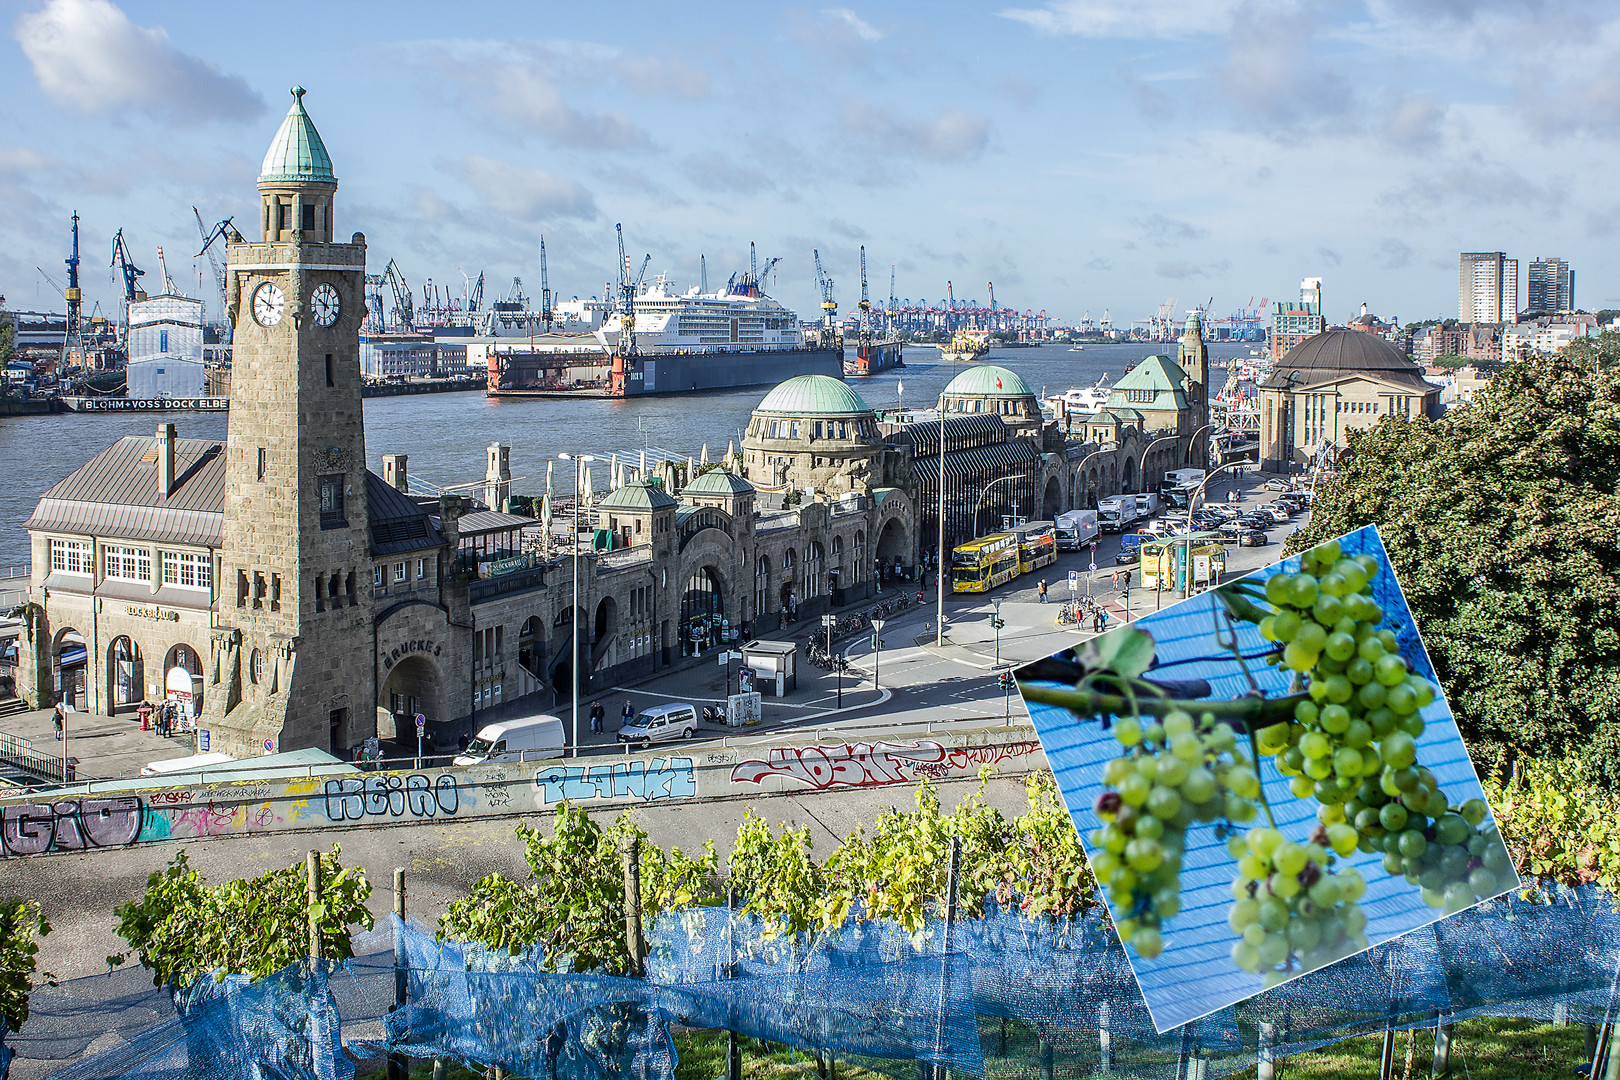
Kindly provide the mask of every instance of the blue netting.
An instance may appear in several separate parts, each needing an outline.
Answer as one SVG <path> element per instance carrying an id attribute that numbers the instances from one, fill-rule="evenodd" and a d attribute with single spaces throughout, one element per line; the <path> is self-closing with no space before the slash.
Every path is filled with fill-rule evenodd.
<path id="1" fill-rule="evenodd" d="M 1115 1067 L 1140 1077 L 1184 1077 L 1188 1058 L 1205 1059 L 1207 1077 L 1227 1076 L 1256 1064 L 1261 1021 L 1279 1031 L 1276 1056 L 1303 1052 L 1352 1036 L 1487 1015 L 1602 1023 L 1614 1008 L 1620 927 L 1610 895 L 1589 888 L 1558 893 L 1551 904 L 1502 899 L 1451 917 L 1162 1035 L 1156 1033 L 1121 947 L 1099 911 L 1060 924 L 998 911 L 956 924 L 951 954 L 941 958 L 942 927 L 914 937 L 891 926 L 853 922 L 813 942 L 768 938 L 753 920 L 716 908 L 668 914 L 651 929 L 647 979 L 542 973 L 530 957 L 513 958 L 439 944 L 422 929 L 395 924 L 362 942 L 368 953 L 342 965 L 298 965 L 262 982 L 206 982 L 177 1000 L 169 1017 L 132 989 L 129 974 L 81 980 L 37 993 L 33 1018 L 12 1041 L 19 1053 L 17 1080 L 45 1077 L 54 1047 L 59 1078 L 202 1080 L 244 1077 L 348 1079 L 358 1058 L 370 1063 L 389 1050 L 502 1067 L 513 1075 L 588 1080 L 670 1080 L 676 1063 L 671 1024 L 721 1028 L 911 1077 L 919 1060 L 977 1076 L 1019 1065 L 997 1038 L 998 1021 L 1013 1021 L 1034 1032 L 1058 1072 L 1088 1071 L 1101 1063 L 1104 1028 Z M 114 1048 L 81 1057 L 93 1038 L 120 1025 L 119 1012 L 95 1007 L 99 1000 L 146 1012 L 146 1028 L 123 1029 Z M 393 1010 L 396 954 L 403 959 L 408 1004 Z"/>

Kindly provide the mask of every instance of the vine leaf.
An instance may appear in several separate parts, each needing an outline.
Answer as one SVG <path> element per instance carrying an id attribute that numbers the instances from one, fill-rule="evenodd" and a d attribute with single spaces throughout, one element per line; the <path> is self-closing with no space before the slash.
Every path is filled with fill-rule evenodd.
<path id="1" fill-rule="evenodd" d="M 1093 639 L 1087 643 L 1081 655 L 1081 662 L 1087 669 L 1111 671 L 1128 678 L 1135 678 L 1147 671 L 1153 662 L 1156 645 L 1150 633 L 1134 627 L 1120 629 Z"/>

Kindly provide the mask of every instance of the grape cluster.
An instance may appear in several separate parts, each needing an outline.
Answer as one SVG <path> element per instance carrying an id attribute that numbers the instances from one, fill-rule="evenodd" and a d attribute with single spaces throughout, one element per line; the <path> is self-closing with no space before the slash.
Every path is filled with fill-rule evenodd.
<path id="1" fill-rule="evenodd" d="M 1480 799 L 1453 805 L 1430 771 L 1417 763 L 1417 739 L 1425 729 L 1419 710 L 1436 699 L 1435 686 L 1410 672 L 1391 630 L 1378 628 L 1384 614 L 1370 593 L 1379 565 L 1373 555 L 1344 556 L 1335 540 L 1303 553 L 1300 573 L 1272 575 L 1265 585 L 1266 598 L 1275 610 L 1259 622 L 1260 635 L 1283 646 L 1279 662 L 1302 680 L 1310 696 L 1296 705 L 1293 722 L 1266 726 L 1255 734 L 1259 751 L 1273 756 L 1297 798 L 1315 798 L 1322 825 L 1351 827 L 1362 852 L 1382 852 L 1385 870 L 1419 886 L 1426 905 L 1455 911 L 1503 891 L 1516 881 L 1494 825 L 1486 825 L 1487 808 Z"/>
<path id="2" fill-rule="evenodd" d="M 1276 828 L 1258 827 L 1228 839 L 1228 850 L 1238 861 L 1240 875 L 1233 883 L 1234 903 L 1229 914 L 1229 927 L 1241 937 L 1230 952 L 1234 965 L 1251 974 L 1264 973 L 1265 986 L 1273 986 L 1299 973 L 1320 967 L 1366 948 L 1365 926 L 1368 919 L 1356 903 L 1367 887 L 1360 873 L 1351 867 L 1335 868 L 1336 856 L 1348 855 L 1356 849 L 1355 829 L 1343 824 L 1318 827 L 1308 843 L 1289 841 Z"/>
<path id="3" fill-rule="evenodd" d="M 1105 767 L 1104 780 L 1108 788 L 1099 798 L 1095 808 L 1106 823 L 1091 834 L 1093 871 L 1118 910 L 1128 913 L 1116 924 L 1120 937 L 1145 959 L 1156 957 L 1164 949 L 1160 924 L 1180 912 L 1180 870 L 1185 848 L 1185 830 L 1195 821 L 1245 822 L 1254 819 L 1261 782 L 1230 726 L 1206 714 L 1198 721 L 1186 711 L 1174 710 L 1159 721 L 1123 717 L 1112 728 L 1122 752 Z"/>

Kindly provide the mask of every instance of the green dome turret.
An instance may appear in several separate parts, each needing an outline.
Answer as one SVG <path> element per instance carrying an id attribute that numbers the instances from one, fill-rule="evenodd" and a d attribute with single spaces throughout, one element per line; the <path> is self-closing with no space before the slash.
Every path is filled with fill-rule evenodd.
<path id="1" fill-rule="evenodd" d="M 297 85 L 291 89 L 293 103 L 268 150 L 261 168 L 260 183 L 336 183 L 331 161 L 321 138 L 302 104 L 305 88 Z"/>
<path id="2" fill-rule="evenodd" d="M 754 410 L 756 414 L 826 417 L 870 414 L 872 410 L 859 394 L 839 379 L 824 375 L 810 374 L 791 378 L 772 389 Z"/>
<path id="3" fill-rule="evenodd" d="M 947 396 L 990 397 L 1021 397 L 1032 396 L 1033 392 L 1025 380 L 1007 368 L 988 364 L 969 367 L 953 378 L 942 393 Z"/>

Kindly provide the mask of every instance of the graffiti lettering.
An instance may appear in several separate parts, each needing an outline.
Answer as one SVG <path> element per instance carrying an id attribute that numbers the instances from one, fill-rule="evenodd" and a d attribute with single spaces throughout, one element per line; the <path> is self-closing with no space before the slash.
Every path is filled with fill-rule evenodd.
<path id="1" fill-rule="evenodd" d="M 134 843 L 139 834 L 143 812 L 140 800 L 132 797 L 65 800 L 50 804 L 22 804 L 0 808 L 0 853 L 9 856 L 32 855 L 54 850 L 62 851 L 124 846 Z"/>
<path id="2" fill-rule="evenodd" d="M 648 801 L 693 798 L 696 794 L 693 761 L 691 757 L 670 757 L 588 766 L 553 766 L 536 772 L 535 782 L 542 792 L 542 803 L 549 805 L 564 801 L 575 802 L 598 800 L 631 800 Z"/>
<path id="3" fill-rule="evenodd" d="M 837 787 L 871 787 L 914 782 L 922 778 L 935 778 L 1039 751 L 1039 742 L 946 748 L 940 743 L 925 740 L 906 744 L 889 742 L 777 748 L 771 749 L 766 759 L 744 759 L 732 768 L 732 783 L 762 784 L 767 777 L 783 777 L 819 791 Z"/>
<path id="4" fill-rule="evenodd" d="M 455 776 L 442 774 L 435 778 L 415 773 L 402 778 L 397 773 L 366 777 L 329 780 L 325 785 L 326 814 L 329 821 L 361 820 L 367 817 L 433 817 L 439 814 L 454 815 L 459 808 L 460 798 Z"/>

